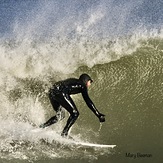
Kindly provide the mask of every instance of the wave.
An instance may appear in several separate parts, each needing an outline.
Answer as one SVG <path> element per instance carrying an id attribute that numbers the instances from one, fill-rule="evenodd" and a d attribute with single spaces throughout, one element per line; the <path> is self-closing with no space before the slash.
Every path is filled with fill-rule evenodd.
<path id="1" fill-rule="evenodd" d="M 67 1 L 65 6 L 56 1 L 54 2 L 50 1 L 46 4 L 42 2 L 34 4 L 34 8 L 30 7 L 30 11 L 26 10 L 23 16 L 21 10 L 15 10 L 16 19 L 9 23 L 10 30 L 1 37 L 0 44 L 0 119 L 1 123 L 0 134 L 0 154 L 1 158 L 8 159 L 32 160 L 60 158 L 83 158 L 90 161 L 94 155 L 93 162 L 100 156 L 108 157 L 108 151 L 89 151 L 77 149 L 71 149 L 61 146 L 55 148 L 52 142 L 53 138 L 49 135 L 47 143 L 41 141 L 48 132 L 59 131 L 63 129 L 65 122 L 64 121 L 41 134 L 34 134 L 30 131 L 45 121 L 54 114 L 47 97 L 47 93 L 50 86 L 56 81 L 70 77 L 77 77 L 84 72 L 89 73 L 95 81 L 90 91 L 90 95 L 93 100 L 100 111 L 105 113 L 107 121 L 105 125 L 98 132 L 99 124 L 93 114 L 89 113 L 83 101 L 78 95 L 74 97 L 75 102 L 80 110 L 81 117 L 74 126 L 71 133 L 78 136 L 82 139 L 89 140 L 100 143 L 126 145 L 136 147 L 133 143 L 128 141 L 132 136 L 137 144 L 137 133 L 141 135 L 143 130 L 151 136 L 150 126 L 157 134 L 162 124 L 161 117 L 163 113 L 161 109 L 163 94 L 161 90 L 162 84 L 162 64 L 163 42 L 163 32 L 160 21 L 162 19 L 155 19 L 157 22 L 148 22 L 149 18 L 144 17 L 139 21 L 140 15 L 148 15 L 149 12 L 143 14 L 141 8 L 146 5 L 146 1 L 140 1 L 128 3 L 118 2 L 116 5 L 110 0 L 108 5 L 108 1 L 94 2 L 90 1 L 71 4 Z M 160 13 L 159 6 L 153 9 L 158 11 L 155 17 Z M 56 13 L 63 8 L 63 12 L 60 16 Z M 26 7 L 26 3 L 22 3 L 22 10 Z M 66 9 L 67 5 L 72 7 Z M 79 12 L 75 11 L 77 6 Z M 124 141 L 120 142 L 120 137 Z"/>
<path id="2" fill-rule="evenodd" d="M 44 122 L 50 117 L 55 114 L 51 107 L 47 97 L 47 92 L 50 86 L 56 81 L 69 77 L 78 77 L 81 73 L 86 72 L 90 74 L 95 81 L 90 91 L 90 96 L 93 100 L 100 111 L 106 114 L 107 121 L 107 125 L 101 128 L 101 132 L 98 131 L 99 125 L 98 121 L 91 112 L 89 112 L 82 99 L 78 95 L 73 98 L 80 112 L 80 118 L 73 127 L 71 134 L 86 140 L 90 140 L 96 143 L 116 144 L 119 143 L 123 146 L 123 142 L 118 142 L 120 136 L 125 135 L 123 131 L 135 134 L 141 133 L 140 129 L 147 123 L 154 127 L 155 132 L 160 131 L 159 127 L 162 123 L 159 118 L 162 113 L 160 109 L 162 104 L 162 93 L 160 90 L 162 83 L 162 65 L 163 41 L 160 33 L 151 36 L 139 37 L 132 36 L 129 38 L 123 38 L 113 41 L 109 41 L 103 40 L 98 42 L 87 40 L 76 42 L 72 41 L 49 42 L 20 42 L 10 41 L 1 43 L 0 49 L 1 53 L 0 68 L 0 112 L 1 130 L 0 128 L 1 159 L 13 159 L 26 160 L 30 161 L 44 159 L 68 159 L 76 157 L 85 160 L 93 161 L 102 156 L 107 157 L 109 151 L 85 151 L 81 149 L 74 149 L 72 154 L 72 149 L 63 145 L 55 148 L 51 136 L 47 137 L 48 142 L 41 141 L 45 136 L 44 134 L 38 135 L 31 134 L 32 126 L 38 126 Z M 56 131 L 61 132 L 66 121 L 62 121 L 59 125 L 53 126 L 50 132 Z M 140 127 L 132 130 L 130 125 L 135 125 Z M 151 116 L 155 117 L 155 121 L 148 122 Z M 153 108 L 157 108 L 153 116 Z M 143 131 L 149 132 L 148 128 Z M 124 142 L 129 143 L 125 141 L 125 137 L 123 137 Z M 109 129 L 109 137 L 108 134 L 108 127 Z M 129 135 L 131 138 L 133 135 Z M 48 153 L 46 152 L 48 147 Z"/>
<path id="3" fill-rule="evenodd" d="M 2 71 L 6 71 L 6 73 L 11 73 L 15 74 L 15 77 L 20 77 L 25 78 L 23 77 L 38 76 L 45 76 L 51 72 L 67 74 L 72 73 L 80 66 L 85 65 L 89 67 L 93 67 L 94 65 L 99 64 L 107 63 L 111 61 L 116 60 L 126 55 L 132 55 L 138 48 L 142 46 L 142 41 L 148 43 L 148 40 L 153 39 L 162 39 L 162 35 L 163 35 L 161 30 L 154 30 L 150 32 L 146 31 L 140 32 L 135 32 L 137 33 L 126 38 L 121 38 L 112 40 L 104 39 L 95 41 L 84 38 L 77 39 L 73 40 L 67 40 L 43 41 L 39 41 L 25 40 L 20 42 L 16 40 L 6 40 L 5 42 L 1 42 L 0 48 L 1 54 L 1 67 Z"/>

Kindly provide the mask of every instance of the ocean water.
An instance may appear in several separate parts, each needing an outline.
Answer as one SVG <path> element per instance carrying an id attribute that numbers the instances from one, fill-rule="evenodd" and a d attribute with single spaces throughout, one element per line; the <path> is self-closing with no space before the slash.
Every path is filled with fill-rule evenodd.
<path id="1" fill-rule="evenodd" d="M 161 163 L 163 159 L 162 153 L 163 147 L 163 133 L 162 129 L 163 121 L 163 88 L 163 53 L 162 6 L 163 5 L 161 1 L 150 2 L 146 1 L 115 1 L 111 0 L 107 1 L 65 1 L 61 2 L 57 1 L 37 1 L 33 2 L 29 1 L 0 1 L 0 8 L 1 13 L 0 44 L 0 142 L 0 162 L 5 163 L 26 163 L 30 162 L 37 163 L 62 163 L 67 161 L 69 163 L 82 163 L 86 162 L 101 163 L 128 163 L 133 162 L 142 163 Z M 114 149 L 90 148 L 72 145 L 69 140 L 64 141 L 58 136 L 65 124 L 68 117 L 68 113 L 64 120 L 44 130 L 37 130 L 38 126 L 55 114 L 49 102 L 47 93 L 52 84 L 57 81 L 72 77 L 78 78 L 83 73 L 87 73 L 93 78 L 94 82 L 89 90 L 89 95 L 99 111 L 106 115 L 106 123 L 100 124 L 98 120 L 86 105 L 80 94 L 72 96 L 80 113 L 81 114 L 71 130 L 70 135 L 80 141 L 103 144 L 113 144 L 117 145 Z"/>

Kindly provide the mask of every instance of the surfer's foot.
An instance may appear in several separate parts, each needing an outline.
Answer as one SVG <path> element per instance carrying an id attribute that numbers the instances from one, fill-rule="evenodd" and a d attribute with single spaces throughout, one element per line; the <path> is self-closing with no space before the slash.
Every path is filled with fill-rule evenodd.
<path id="1" fill-rule="evenodd" d="M 62 131 L 61 136 L 65 138 L 66 137 L 68 136 L 68 133 L 64 132 L 63 133 Z"/>
<path id="2" fill-rule="evenodd" d="M 45 124 L 42 124 L 38 127 L 41 128 L 45 128 L 46 127 Z"/>
<path id="3" fill-rule="evenodd" d="M 64 132 L 66 133 L 62 132 L 61 135 L 64 139 L 65 138 L 73 140 L 75 139 L 67 134 L 69 133 Z"/>
<path id="4" fill-rule="evenodd" d="M 62 136 L 61 134 L 62 137 L 68 139 L 73 140 L 75 139 L 71 136 L 67 135 L 68 136 Z"/>

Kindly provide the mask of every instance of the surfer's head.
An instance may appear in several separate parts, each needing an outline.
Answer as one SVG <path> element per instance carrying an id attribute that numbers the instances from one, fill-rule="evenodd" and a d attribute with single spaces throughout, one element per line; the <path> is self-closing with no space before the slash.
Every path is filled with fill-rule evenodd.
<path id="1" fill-rule="evenodd" d="M 83 74 L 79 77 L 79 81 L 80 79 L 88 88 L 90 86 L 93 81 L 91 78 L 88 74 Z"/>

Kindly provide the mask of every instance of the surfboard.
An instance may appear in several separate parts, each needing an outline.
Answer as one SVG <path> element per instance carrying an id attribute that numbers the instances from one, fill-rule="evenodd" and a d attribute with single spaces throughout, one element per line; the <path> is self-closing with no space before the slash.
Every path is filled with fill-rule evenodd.
<path id="1" fill-rule="evenodd" d="M 97 144 L 84 142 L 80 142 L 74 141 L 74 144 L 79 145 L 86 147 L 90 147 L 103 148 L 113 148 L 117 146 L 115 145 L 101 144 Z"/>

